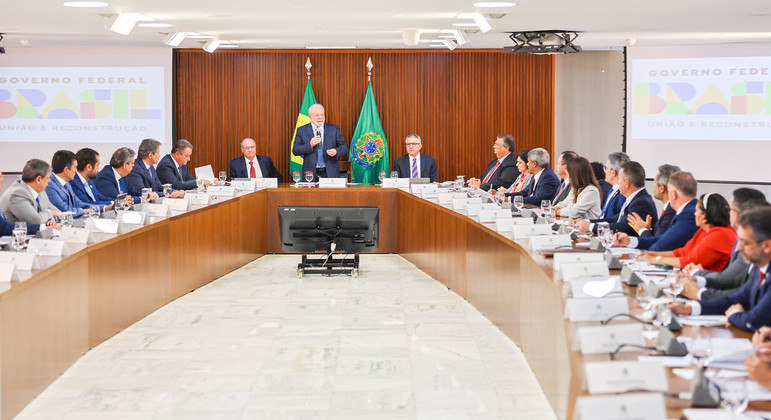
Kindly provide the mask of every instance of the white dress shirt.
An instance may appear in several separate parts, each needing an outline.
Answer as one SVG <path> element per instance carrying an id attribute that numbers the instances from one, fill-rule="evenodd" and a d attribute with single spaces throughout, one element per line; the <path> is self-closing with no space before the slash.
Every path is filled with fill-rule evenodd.
<path id="1" fill-rule="evenodd" d="M 255 174 L 256 174 L 255 178 L 262 178 L 265 176 L 262 173 L 259 163 L 255 156 L 251 161 L 247 158 L 244 156 L 248 178 L 251 170 L 250 163 L 252 161 L 255 169 Z"/>

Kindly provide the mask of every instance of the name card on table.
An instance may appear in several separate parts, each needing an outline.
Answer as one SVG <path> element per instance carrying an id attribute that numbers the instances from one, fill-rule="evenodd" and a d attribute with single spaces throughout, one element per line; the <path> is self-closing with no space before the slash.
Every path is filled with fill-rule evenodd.
<path id="1" fill-rule="evenodd" d="M 253 191 L 257 188 L 254 180 L 251 179 L 247 180 L 232 180 L 229 185 L 239 191 Z"/>
<path id="2" fill-rule="evenodd" d="M 627 298 L 623 296 L 621 297 L 613 297 L 594 299 L 584 299 L 568 298 L 566 302 L 566 308 L 567 316 L 571 322 L 598 321 L 602 321 L 617 314 L 629 314 Z"/>
<path id="3" fill-rule="evenodd" d="M 466 193 L 450 192 L 439 192 L 437 195 L 438 203 L 443 206 L 448 206 L 452 205 L 453 199 L 466 199 L 467 197 Z"/>
<path id="4" fill-rule="evenodd" d="M 465 211 L 467 207 L 468 201 L 467 203 L 467 198 L 453 198 L 451 203 L 453 211 Z"/>
<path id="5" fill-rule="evenodd" d="M 615 393 L 625 392 L 631 390 L 643 390 L 657 392 L 666 392 L 669 388 L 663 363 L 651 361 L 612 361 L 610 362 L 599 362 L 585 363 L 586 381 L 590 394 Z"/>
<path id="6" fill-rule="evenodd" d="M 186 193 L 183 200 L 187 200 L 188 204 L 185 208 L 180 208 L 176 209 L 172 207 L 170 202 L 170 209 L 177 211 L 182 211 L 186 210 L 191 205 L 204 205 L 204 206 L 209 204 L 213 197 L 208 194 L 204 193 Z"/>
<path id="7" fill-rule="evenodd" d="M 545 249 L 568 248 L 572 248 L 572 241 L 570 235 L 565 234 L 561 235 L 554 235 L 551 234 L 547 235 L 538 235 L 529 237 L 530 241 L 531 249 L 535 251 Z"/>
<path id="8" fill-rule="evenodd" d="M 604 261 L 597 262 L 573 263 L 563 263 L 561 269 L 563 281 L 569 281 L 574 278 L 578 277 L 599 276 L 609 276 L 609 269 L 607 263 Z"/>
<path id="9" fill-rule="evenodd" d="M 0 251 L 0 262 L 5 263 L 9 263 L 14 264 L 17 270 L 30 271 L 34 268 L 38 268 L 38 265 L 36 263 L 35 254 L 23 252 L 12 252 Z"/>
<path id="10" fill-rule="evenodd" d="M 482 197 L 471 197 L 467 199 L 467 203 L 470 204 L 483 204 L 483 200 Z M 487 203 L 490 204 L 496 204 L 494 203 Z"/>
<path id="11" fill-rule="evenodd" d="M 527 238 L 527 237 L 539 235 L 548 235 L 552 233 L 552 229 L 550 225 L 542 224 L 532 224 L 530 225 L 517 225 L 513 226 L 512 230 L 515 239 Z"/>
<path id="12" fill-rule="evenodd" d="M 346 182 L 347 182 L 346 178 L 319 178 L 319 188 L 346 188 Z"/>
<path id="13" fill-rule="evenodd" d="M 411 184 L 410 188 L 413 193 L 418 194 L 423 198 L 436 198 L 438 191 L 438 184 Z"/>
<path id="14" fill-rule="evenodd" d="M 137 225 L 144 225 L 145 219 L 148 212 L 132 211 L 117 211 L 116 219 L 119 223 Z"/>
<path id="15" fill-rule="evenodd" d="M 255 188 L 278 188 L 278 179 L 276 178 L 256 178 L 258 179 L 254 179 Z"/>
<path id="16" fill-rule="evenodd" d="M 6 283 L 10 282 L 13 278 L 14 268 L 15 270 L 15 265 L 11 263 L 0 262 L 0 282 L 4 282 Z"/>
<path id="17" fill-rule="evenodd" d="M 643 346 L 645 345 L 644 339 L 642 333 L 643 329 L 642 324 L 636 323 L 630 324 L 623 324 L 592 327 L 582 327 L 577 330 L 581 350 L 582 354 L 592 354 L 609 353 L 613 352 L 622 344 L 631 344 Z M 639 351 L 639 348 L 635 348 L 630 346 L 626 346 L 619 351 Z"/>
<path id="18" fill-rule="evenodd" d="M 33 253 L 38 255 L 60 257 L 62 256 L 65 243 L 64 241 L 34 238 L 29 241 L 28 246 L 26 251 L 29 253 Z"/>
<path id="19" fill-rule="evenodd" d="M 170 211 L 185 211 L 188 209 L 188 205 L 191 204 L 190 200 L 192 195 L 194 199 L 199 196 L 204 196 L 206 201 L 202 204 L 208 204 L 208 196 L 205 194 L 195 194 L 187 193 L 184 195 L 188 198 L 165 198 L 162 200 L 162 204 L 168 204 Z"/>
<path id="20" fill-rule="evenodd" d="M 617 396 L 588 396 L 578 397 L 574 419 L 579 420 L 616 420 L 630 418 L 637 420 L 656 420 L 667 419 L 667 415 L 664 398 L 661 393 L 636 393 Z"/>
<path id="21" fill-rule="evenodd" d="M 119 225 L 115 219 L 87 219 L 85 225 L 87 229 L 94 231 L 105 233 L 113 234 L 117 234 Z"/>
<path id="22" fill-rule="evenodd" d="M 621 296 L 622 287 L 619 276 L 592 276 L 590 277 L 576 277 L 571 279 L 570 282 L 572 297 L 579 299 L 604 297 L 613 294 L 613 296 Z"/>
<path id="23" fill-rule="evenodd" d="M 169 205 L 166 203 L 159 204 L 155 204 L 147 203 L 142 209 L 147 212 L 149 216 L 158 217 L 166 217 L 169 213 Z"/>
<path id="24" fill-rule="evenodd" d="M 555 253 L 554 257 L 553 266 L 554 270 L 561 271 L 562 264 L 569 263 L 604 262 L 603 254 L 598 252 L 582 252 L 580 253 Z"/>
<path id="25" fill-rule="evenodd" d="M 475 198 L 469 198 L 469 200 L 466 208 L 468 216 L 478 216 L 481 210 L 496 210 L 500 208 L 496 203 L 486 203 L 474 202 L 470 201 L 476 199 L 481 201 L 480 197 Z"/>
<path id="26" fill-rule="evenodd" d="M 410 178 L 384 178 L 381 183 L 382 188 L 410 188 Z"/>
<path id="27" fill-rule="evenodd" d="M 226 186 L 215 185 L 209 186 L 206 190 L 208 195 L 214 196 L 235 197 L 235 188 L 232 186 Z"/>
<path id="28" fill-rule="evenodd" d="M 478 216 L 481 223 L 495 223 L 497 219 L 502 218 L 511 217 L 511 212 L 507 209 L 503 209 L 498 208 L 494 209 L 489 210 L 485 209 L 480 210 Z"/>
<path id="29" fill-rule="evenodd" d="M 87 244 L 89 239 L 90 234 L 90 230 L 84 228 L 62 227 L 61 233 L 58 239 L 62 241 L 83 244 Z"/>

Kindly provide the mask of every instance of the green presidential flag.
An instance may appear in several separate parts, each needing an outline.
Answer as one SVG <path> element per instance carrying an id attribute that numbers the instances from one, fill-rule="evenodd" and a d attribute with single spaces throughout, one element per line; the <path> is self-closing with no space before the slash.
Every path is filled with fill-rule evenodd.
<path id="1" fill-rule="evenodd" d="M 352 138 L 349 156 L 349 161 L 351 162 L 352 182 L 373 183 L 379 182 L 378 171 L 386 171 L 386 176 L 390 176 L 389 172 L 390 164 L 388 144 L 382 127 L 372 89 L 371 82 L 368 82 L 367 90 L 357 124 Z"/>
<path id="2" fill-rule="evenodd" d="M 308 79 L 303 97 L 298 115 L 295 129 L 290 142 L 290 163 L 289 168 L 290 174 L 295 171 L 299 171 L 302 172 L 303 158 L 294 155 L 292 151 L 297 133 L 298 128 L 311 122 L 309 116 L 309 107 L 317 102 L 312 87 L 310 77 Z"/>

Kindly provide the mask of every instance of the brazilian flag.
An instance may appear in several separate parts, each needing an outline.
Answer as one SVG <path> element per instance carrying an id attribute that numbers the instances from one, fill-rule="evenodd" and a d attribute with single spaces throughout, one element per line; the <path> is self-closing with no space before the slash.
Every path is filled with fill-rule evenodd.
<path id="1" fill-rule="evenodd" d="M 349 155 L 349 161 L 351 162 L 352 182 L 371 183 L 379 183 L 378 171 L 386 171 L 386 176 L 390 176 L 389 172 L 390 168 L 389 148 L 380 119 L 370 81 L 368 86 L 358 121 L 352 139 Z"/>
<path id="2" fill-rule="evenodd" d="M 311 122 L 309 116 L 309 107 L 317 102 L 312 87 L 310 77 L 308 79 L 298 116 L 295 129 L 290 142 L 290 163 L 289 167 L 290 175 L 295 171 L 302 172 L 303 158 L 293 155 L 292 151 L 298 128 L 303 126 Z"/>

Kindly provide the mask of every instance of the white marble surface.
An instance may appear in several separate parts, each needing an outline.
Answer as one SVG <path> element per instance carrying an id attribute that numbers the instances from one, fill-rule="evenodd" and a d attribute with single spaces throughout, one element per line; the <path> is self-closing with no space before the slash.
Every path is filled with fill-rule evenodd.
<path id="1" fill-rule="evenodd" d="M 24 410 L 18 419 L 199 419 L 551 419 L 556 418 L 519 349 L 471 305 L 397 255 L 363 255 L 359 278 L 309 276 L 298 280 L 295 271 L 300 256 L 273 256 L 259 259 L 163 307 L 87 353 Z"/>

